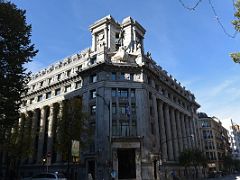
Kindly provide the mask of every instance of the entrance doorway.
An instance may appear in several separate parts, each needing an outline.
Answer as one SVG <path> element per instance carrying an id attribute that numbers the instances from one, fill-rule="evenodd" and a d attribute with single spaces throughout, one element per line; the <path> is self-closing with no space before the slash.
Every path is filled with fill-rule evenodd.
<path id="1" fill-rule="evenodd" d="M 93 180 L 95 179 L 95 161 L 94 160 L 90 160 L 89 162 L 88 160 L 88 174 L 87 175 L 88 177 L 91 176 Z"/>
<path id="2" fill-rule="evenodd" d="M 121 179 L 127 179 L 136 178 L 136 170 L 135 153 L 135 149 L 118 149 L 117 154 L 118 152 L 118 178 Z"/>

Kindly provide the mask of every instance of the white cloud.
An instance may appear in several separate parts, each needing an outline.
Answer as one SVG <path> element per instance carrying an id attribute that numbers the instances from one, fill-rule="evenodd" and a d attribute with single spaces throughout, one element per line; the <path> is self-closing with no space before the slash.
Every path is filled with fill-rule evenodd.
<path id="1" fill-rule="evenodd" d="M 226 128 L 229 128 L 230 123 L 230 119 L 234 119 L 232 120 L 240 125 L 240 120 L 239 116 L 240 112 L 240 77 L 232 76 L 219 83 L 214 83 L 210 86 L 206 86 L 200 89 L 195 89 L 194 93 L 197 97 L 197 101 L 200 103 L 201 107 L 199 110 L 200 111 L 206 112 L 209 116 L 214 116 L 218 117 Z"/>

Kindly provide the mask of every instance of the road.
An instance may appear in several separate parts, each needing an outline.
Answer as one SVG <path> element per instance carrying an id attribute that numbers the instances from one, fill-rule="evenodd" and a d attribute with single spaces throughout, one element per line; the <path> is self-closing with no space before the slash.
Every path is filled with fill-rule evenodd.
<path id="1" fill-rule="evenodd" d="M 206 180 L 240 180 L 240 174 L 233 174 L 235 175 L 230 175 L 222 177 L 213 178 L 209 178 Z"/>

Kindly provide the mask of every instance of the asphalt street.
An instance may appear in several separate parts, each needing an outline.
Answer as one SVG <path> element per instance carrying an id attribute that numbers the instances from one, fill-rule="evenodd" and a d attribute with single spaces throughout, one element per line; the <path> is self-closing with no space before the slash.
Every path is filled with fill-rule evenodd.
<path id="1" fill-rule="evenodd" d="M 233 174 L 235 175 L 230 175 L 222 177 L 212 178 L 208 178 L 208 180 L 219 180 L 217 179 L 222 180 L 240 180 L 240 174 Z"/>

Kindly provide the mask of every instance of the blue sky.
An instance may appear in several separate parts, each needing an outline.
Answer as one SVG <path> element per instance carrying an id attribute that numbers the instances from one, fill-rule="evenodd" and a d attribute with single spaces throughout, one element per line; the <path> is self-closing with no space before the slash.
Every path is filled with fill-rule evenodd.
<path id="1" fill-rule="evenodd" d="M 66 1 L 52 0 L 36 0 L 32 1 L 26 0 L 12 0 L 20 8 L 26 9 L 27 21 L 32 24 L 32 41 L 40 52 L 27 67 L 34 72 L 43 68 L 65 57 L 91 46 L 91 35 L 88 29 L 90 24 L 110 13 L 117 21 L 121 22 L 124 17 L 131 16 L 146 28 L 145 43 L 145 51 L 150 51 L 154 60 L 185 86 L 195 94 L 197 101 L 201 106 L 200 111 L 204 111 L 210 116 L 215 116 L 221 119 L 226 125 L 231 117 L 235 122 L 240 124 L 240 120 L 239 116 L 240 112 L 240 65 L 232 62 L 228 54 L 239 50 L 240 35 L 233 39 L 224 34 L 215 17 L 210 7 L 208 0 L 203 0 L 196 9 L 195 11 L 189 11 L 182 6 L 179 0 L 123 0 L 119 1 L 109 0 L 70 0 Z M 230 21 L 234 19 L 232 1 L 222 1 L 212 0 L 215 9 L 227 32 L 233 35 L 234 31 Z M 198 0 L 181 0 L 187 5 L 191 6 Z"/>

